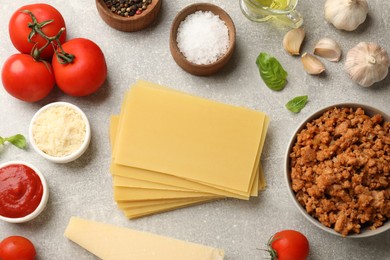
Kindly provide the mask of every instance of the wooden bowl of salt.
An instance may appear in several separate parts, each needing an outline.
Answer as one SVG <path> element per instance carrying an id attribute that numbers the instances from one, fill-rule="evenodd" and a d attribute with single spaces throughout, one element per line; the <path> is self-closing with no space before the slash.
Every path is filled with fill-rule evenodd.
<path id="1" fill-rule="evenodd" d="M 225 66 L 230 59 L 233 53 L 235 45 L 236 31 L 234 24 L 230 16 L 221 8 L 215 5 L 206 3 L 198 3 L 187 6 L 177 14 L 172 23 L 170 34 L 170 51 L 176 63 L 184 70 L 191 74 L 199 76 L 207 76 L 215 73 Z"/>

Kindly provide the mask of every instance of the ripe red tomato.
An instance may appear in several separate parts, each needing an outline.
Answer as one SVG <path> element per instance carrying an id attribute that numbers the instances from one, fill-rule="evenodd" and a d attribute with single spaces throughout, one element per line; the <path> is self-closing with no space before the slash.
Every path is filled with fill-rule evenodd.
<path id="1" fill-rule="evenodd" d="M 7 238 L 0 242 L 0 259 L 5 260 L 16 260 L 14 259 L 23 260 L 34 260 L 36 255 L 36 251 L 34 246 L 32 242 L 28 239 L 24 237 L 20 236 L 11 236 Z"/>
<path id="2" fill-rule="evenodd" d="M 71 63 L 62 64 L 59 62 L 56 55 L 53 56 L 52 63 L 56 82 L 59 88 L 68 95 L 75 96 L 85 96 L 93 93 L 99 89 L 107 78 L 107 68 L 104 55 L 99 46 L 90 40 L 82 38 L 76 38 L 66 42 L 62 47 L 65 52 L 74 55 L 74 59 Z"/>
<path id="3" fill-rule="evenodd" d="M 44 46 L 48 41 L 36 33 L 32 38 L 32 42 L 28 42 L 28 36 L 32 30 L 28 24 L 33 22 L 30 15 L 22 12 L 24 10 L 28 10 L 33 13 L 39 23 L 50 20 L 54 21 L 42 27 L 41 29 L 44 34 L 50 37 L 57 35 L 61 28 L 65 27 L 65 22 L 59 11 L 53 7 L 47 4 L 40 3 L 40 4 L 25 5 L 16 10 L 9 21 L 9 32 L 10 38 L 15 48 L 22 53 L 30 54 L 35 42 L 38 48 Z M 41 58 L 51 58 L 54 52 L 54 51 L 52 46 L 48 46 L 41 54 Z M 66 32 L 65 30 L 59 38 L 61 43 L 65 42 L 66 38 Z"/>
<path id="4" fill-rule="evenodd" d="M 4 64 L 1 73 L 2 83 L 7 92 L 18 99 L 29 102 L 34 102 L 42 99 L 48 95 L 55 85 L 54 75 L 50 63 L 34 60 L 33 57 L 27 54 L 14 54 L 7 59 Z"/>
<path id="5" fill-rule="evenodd" d="M 308 256 L 309 252 L 309 243 L 306 237 L 301 233 L 297 231 L 293 230 L 282 230 L 284 231 L 277 232 L 272 238 L 269 244 L 269 251 L 272 259 L 283 260 L 306 260 Z"/>

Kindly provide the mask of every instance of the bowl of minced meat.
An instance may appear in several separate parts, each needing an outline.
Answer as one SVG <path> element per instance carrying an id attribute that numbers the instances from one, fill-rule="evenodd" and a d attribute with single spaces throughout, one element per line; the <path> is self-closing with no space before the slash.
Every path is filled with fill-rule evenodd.
<path id="1" fill-rule="evenodd" d="M 311 222 L 320 228 L 333 234 L 345 237 L 368 237 L 390 230 L 390 116 L 377 109 L 366 105 L 346 103 L 334 105 L 321 109 L 309 117 L 298 127 L 290 141 L 286 156 L 285 170 L 290 195 L 300 212 Z"/>

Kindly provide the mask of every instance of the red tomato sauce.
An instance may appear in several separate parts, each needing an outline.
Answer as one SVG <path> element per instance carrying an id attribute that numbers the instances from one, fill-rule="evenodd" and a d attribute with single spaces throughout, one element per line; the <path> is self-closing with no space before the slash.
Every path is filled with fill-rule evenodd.
<path id="1" fill-rule="evenodd" d="M 34 211 L 38 206 L 41 201 L 43 193 L 43 186 L 41 180 L 34 170 L 27 166 L 22 164 L 11 164 L 0 169 L 0 215 L 10 218 L 18 218 L 26 216 Z"/>

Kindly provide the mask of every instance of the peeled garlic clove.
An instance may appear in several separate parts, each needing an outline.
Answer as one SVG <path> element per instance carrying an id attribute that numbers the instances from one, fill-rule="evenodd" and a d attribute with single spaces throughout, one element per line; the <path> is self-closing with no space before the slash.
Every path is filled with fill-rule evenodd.
<path id="1" fill-rule="evenodd" d="M 301 58 L 301 60 L 303 64 L 304 70 L 308 73 L 312 75 L 316 75 L 321 74 L 324 70 L 325 72 L 325 67 L 319 59 L 312 55 L 307 53 L 304 53 Z"/>
<path id="2" fill-rule="evenodd" d="M 300 53 L 300 48 L 302 44 L 303 40 L 305 36 L 305 32 L 303 28 L 297 28 L 291 30 L 285 34 L 283 41 L 283 46 L 286 51 L 292 55 L 299 55 Z"/>
<path id="3" fill-rule="evenodd" d="M 333 39 L 327 38 L 323 38 L 316 44 L 314 50 L 314 54 L 327 59 L 327 60 L 335 62 L 339 61 L 341 56 L 341 49 L 339 45 Z"/>
<path id="4" fill-rule="evenodd" d="M 332 24 L 338 29 L 349 31 L 355 30 L 359 25 L 365 21 L 368 13 L 368 4 L 366 0 L 327 0 L 325 4 L 325 20 Z"/>
<path id="5" fill-rule="evenodd" d="M 345 68 L 352 80 L 364 87 L 368 87 L 377 82 L 383 80 L 387 76 L 390 64 L 389 56 L 386 50 L 377 44 L 373 43 L 361 42 L 350 50 L 348 52 L 346 57 Z"/>

